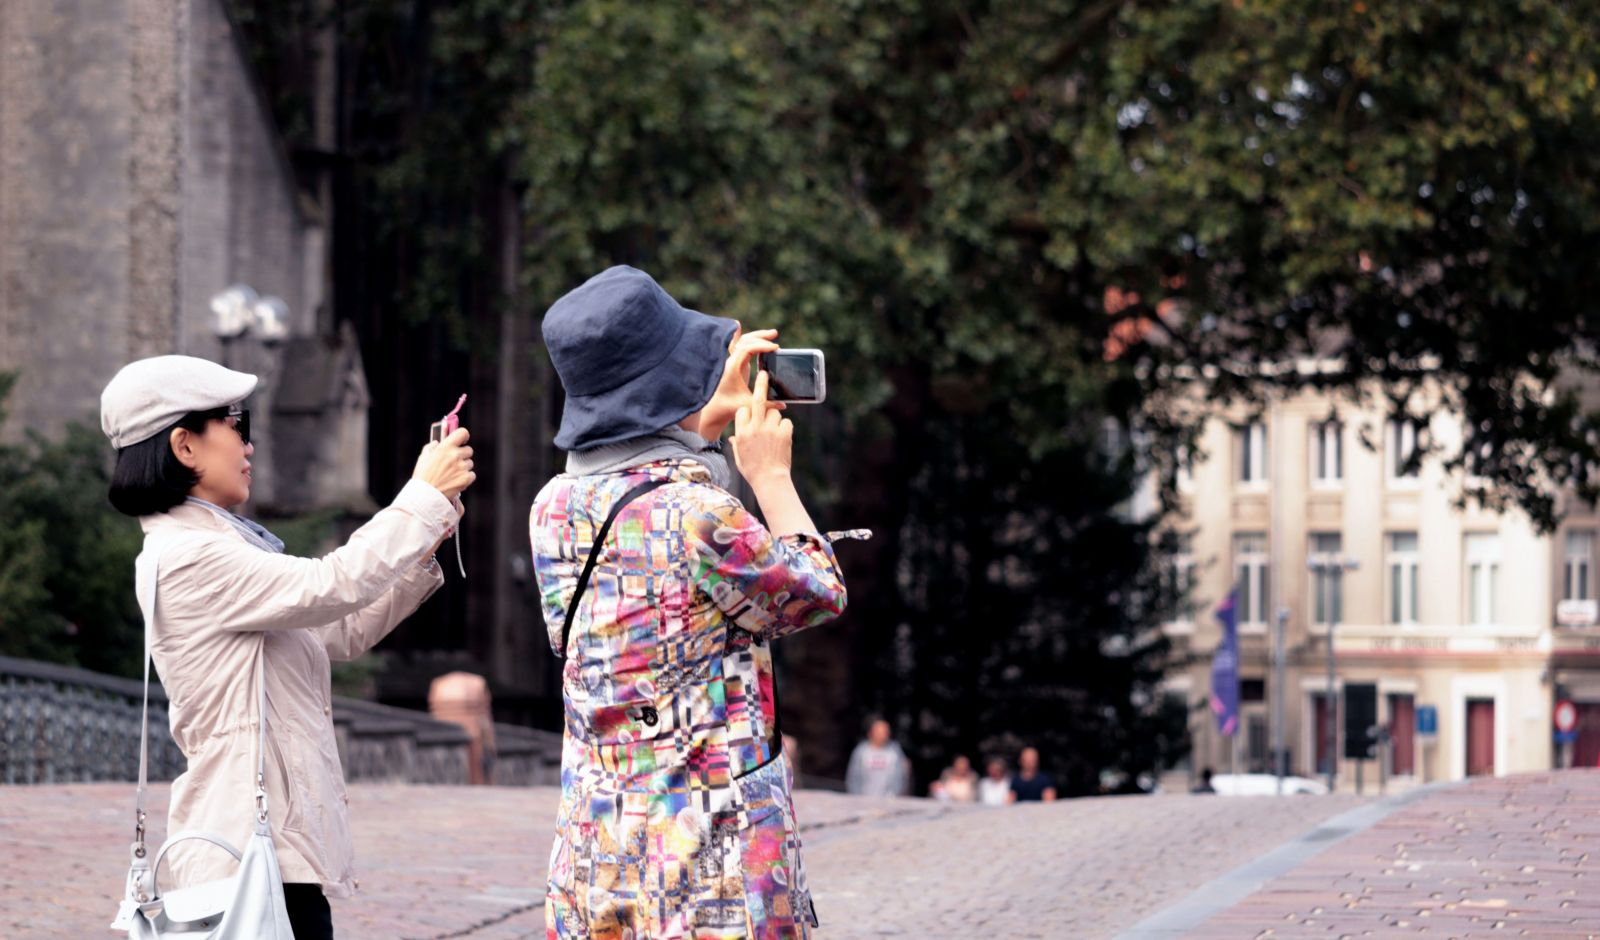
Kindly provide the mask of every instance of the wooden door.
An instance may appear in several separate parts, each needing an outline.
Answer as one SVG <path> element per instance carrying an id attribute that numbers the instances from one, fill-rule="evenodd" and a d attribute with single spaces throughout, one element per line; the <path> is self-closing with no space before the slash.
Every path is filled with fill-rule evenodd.
<path id="1" fill-rule="evenodd" d="M 1390 694 L 1388 698 L 1389 714 L 1389 728 L 1391 744 L 1391 757 L 1390 772 L 1397 776 L 1407 776 L 1415 774 L 1415 709 L 1414 696 L 1410 694 Z"/>
<path id="2" fill-rule="evenodd" d="M 1493 699 L 1468 699 L 1467 704 L 1466 776 L 1493 775 L 1495 766 L 1494 743 L 1495 706 Z"/>
<path id="3" fill-rule="evenodd" d="M 1582 702 L 1576 703 L 1577 711 L 1577 721 L 1576 725 L 1577 739 L 1573 745 L 1571 766 L 1589 768 L 1600 767 L 1600 703 Z"/>
<path id="4" fill-rule="evenodd" d="M 1329 760 L 1332 750 L 1329 745 L 1328 734 L 1329 730 L 1328 709 L 1328 699 L 1324 693 L 1312 693 L 1312 719 L 1314 723 L 1312 738 L 1314 746 L 1309 762 L 1315 769 L 1315 774 L 1320 776 L 1329 773 Z"/>

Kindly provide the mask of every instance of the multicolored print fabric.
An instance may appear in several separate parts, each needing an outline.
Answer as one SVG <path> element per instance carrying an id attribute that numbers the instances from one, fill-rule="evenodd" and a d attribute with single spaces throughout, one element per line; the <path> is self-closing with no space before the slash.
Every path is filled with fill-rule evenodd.
<path id="1" fill-rule="evenodd" d="M 565 732 L 561 800 L 546 903 L 547 937 L 639 940 L 809 937 L 816 920 L 799 855 L 799 837 L 791 799 L 792 771 L 781 752 L 769 641 L 837 618 L 846 606 L 846 592 L 831 544 L 815 533 L 775 538 L 695 461 L 660 461 L 613 474 L 556 477 L 539 493 L 530 519 L 533 559 L 552 648 L 559 647 L 563 620 L 590 547 L 615 500 L 645 480 L 670 480 L 621 510 L 575 613 L 564 668 Z"/>

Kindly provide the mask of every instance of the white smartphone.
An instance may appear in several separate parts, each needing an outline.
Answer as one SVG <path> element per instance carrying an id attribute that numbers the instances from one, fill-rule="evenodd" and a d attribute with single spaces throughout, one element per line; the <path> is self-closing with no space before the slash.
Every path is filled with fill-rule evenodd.
<path id="1" fill-rule="evenodd" d="M 759 358 L 760 368 L 768 373 L 769 385 L 769 400 L 796 404 L 823 403 L 826 397 L 825 355 L 819 349 L 782 349 L 776 352 L 762 353 Z"/>

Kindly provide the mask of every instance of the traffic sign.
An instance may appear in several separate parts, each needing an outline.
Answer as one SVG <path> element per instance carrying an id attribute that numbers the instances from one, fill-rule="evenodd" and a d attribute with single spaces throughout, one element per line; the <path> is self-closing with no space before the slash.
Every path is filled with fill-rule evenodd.
<path id="1" fill-rule="evenodd" d="M 1561 700 L 1556 704 L 1554 712 L 1554 721 L 1556 730 L 1564 734 L 1575 732 L 1577 721 L 1577 710 L 1575 704 L 1569 700 Z"/>
<path id="2" fill-rule="evenodd" d="M 1572 744 L 1576 742 L 1579 734 L 1575 731 L 1555 731 L 1554 738 L 1556 744 Z"/>
<path id="3" fill-rule="evenodd" d="M 1415 713 L 1416 717 L 1416 731 L 1419 737 L 1430 738 L 1437 736 L 1438 722 L 1437 706 L 1428 705 L 1417 706 Z"/>

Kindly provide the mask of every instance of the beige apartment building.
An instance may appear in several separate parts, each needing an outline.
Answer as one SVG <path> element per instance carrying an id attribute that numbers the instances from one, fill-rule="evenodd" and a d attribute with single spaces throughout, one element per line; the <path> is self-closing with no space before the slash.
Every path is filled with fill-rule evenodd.
<path id="1" fill-rule="evenodd" d="M 1180 664 L 1169 675 L 1169 690 L 1189 703 L 1194 769 L 1271 772 L 1275 697 L 1282 695 L 1283 745 L 1290 773 L 1315 777 L 1327 770 L 1328 631 L 1333 628 L 1335 741 L 1339 787 L 1376 786 L 1381 772 L 1402 785 L 1482 774 L 1505 774 L 1600 761 L 1600 627 L 1596 627 L 1596 543 L 1600 519 L 1593 507 L 1569 505 L 1559 531 L 1541 536 L 1521 513 L 1456 507 L 1462 484 L 1435 460 L 1410 461 L 1420 435 L 1430 435 L 1449 453 L 1461 436 L 1451 415 L 1436 413 L 1424 428 L 1396 422 L 1380 411 L 1306 392 L 1253 413 L 1242 410 L 1207 420 L 1198 457 L 1178 472 L 1181 510 L 1172 522 L 1187 549 L 1174 561 L 1178 576 L 1191 584 L 1189 611 L 1167 626 Z M 1211 655 L 1221 638 L 1215 606 L 1238 586 L 1242 720 L 1235 740 L 1223 739 L 1208 709 Z M 1345 757 L 1346 713 L 1358 717 L 1368 707 L 1391 738 L 1378 758 L 1358 763 Z M 1562 697 L 1577 703 L 1579 740 L 1563 749 L 1554 743 L 1553 705 Z M 1285 678 L 1279 690 L 1272 665 L 1273 636 L 1280 613 L 1284 624 Z"/>

